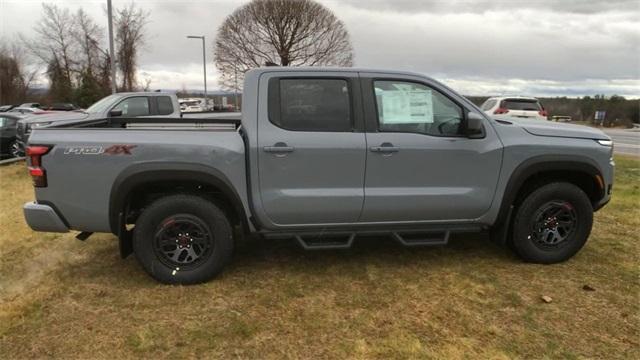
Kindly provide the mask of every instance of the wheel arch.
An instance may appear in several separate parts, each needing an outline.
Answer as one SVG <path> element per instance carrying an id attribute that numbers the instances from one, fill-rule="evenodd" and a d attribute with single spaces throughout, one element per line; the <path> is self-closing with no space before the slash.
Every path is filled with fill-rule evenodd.
<path id="1" fill-rule="evenodd" d="M 220 170 L 199 164 L 188 164 L 176 162 L 155 162 L 149 163 L 135 164 L 122 171 L 116 178 L 111 188 L 109 202 L 109 223 L 111 232 L 119 236 L 124 225 L 127 206 L 137 191 L 143 187 L 147 187 L 146 192 L 154 185 L 187 184 L 203 185 L 220 193 L 221 199 L 225 201 L 244 229 L 249 228 L 242 200 L 228 178 Z M 178 189 L 166 193 L 180 193 Z"/>
<path id="2" fill-rule="evenodd" d="M 507 183 L 496 220 L 492 228 L 496 242 L 505 243 L 509 233 L 513 210 L 526 194 L 542 184 L 554 181 L 565 181 L 578 186 L 587 194 L 595 211 L 598 201 L 606 195 L 603 183 L 602 171 L 594 161 L 587 157 L 576 155 L 544 155 L 531 158 L 520 164 L 512 173 Z"/>
<path id="3" fill-rule="evenodd" d="M 584 176 L 584 180 L 592 183 L 596 187 L 590 191 L 585 191 L 594 205 L 599 200 L 605 196 L 605 190 L 603 185 L 601 186 L 598 179 L 603 180 L 602 173 L 597 164 L 587 157 L 572 155 L 545 155 L 531 158 L 519 165 L 513 172 L 507 184 L 500 208 L 498 219 L 505 215 L 511 205 L 517 200 L 518 196 L 527 184 L 538 179 L 541 181 L 550 180 L 564 180 L 573 183 L 577 180 L 571 177 L 578 175 Z M 584 190 L 584 184 L 576 184 Z"/>

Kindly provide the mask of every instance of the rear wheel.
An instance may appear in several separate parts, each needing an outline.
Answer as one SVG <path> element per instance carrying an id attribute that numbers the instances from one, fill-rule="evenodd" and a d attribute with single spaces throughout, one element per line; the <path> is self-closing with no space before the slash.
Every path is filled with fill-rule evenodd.
<path id="1" fill-rule="evenodd" d="M 593 208 L 587 195 L 578 187 L 569 183 L 551 183 L 538 188 L 526 197 L 518 209 L 514 220 L 512 245 L 515 252 L 525 261 L 539 263 L 555 263 L 565 261 L 577 253 L 586 242 L 591 230 L 593 219 Z"/>
<path id="2" fill-rule="evenodd" d="M 231 257 L 233 247 L 232 228 L 226 216 L 216 205 L 200 197 L 188 195 L 173 195 L 159 199 L 146 208 L 137 220 L 134 232 L 134 252 L 141 265 L 152 277 L 164 283 L 175 284 L 193 284 L 206 281 L 219 274 Z"/>

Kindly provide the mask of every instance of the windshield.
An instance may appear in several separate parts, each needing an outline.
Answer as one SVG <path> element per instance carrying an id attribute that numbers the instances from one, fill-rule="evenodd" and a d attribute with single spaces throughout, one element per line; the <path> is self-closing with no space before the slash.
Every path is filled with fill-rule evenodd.
<path id="1" fill-rule="evenodd" d="M 87 109 L 86 110 L 87 113 L 100 113 L 116 103 L 121 97 L 120 95 L 115 94 L 106 97 L 102 99 L 95 103 Z"/>

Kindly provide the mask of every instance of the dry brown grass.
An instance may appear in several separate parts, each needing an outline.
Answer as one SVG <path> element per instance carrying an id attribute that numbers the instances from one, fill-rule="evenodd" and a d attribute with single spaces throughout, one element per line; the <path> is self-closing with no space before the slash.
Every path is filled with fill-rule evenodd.
<path id="1" fill-rule="evenodd" d="M 1 227 L 0 238 L 0 357 L 114 358 L 201 357 L 232 358 L 577 358 L 640 358 L 640 281 L 638 231 L 640 227 L 640 161 L 619 157 L 616 190 L 612 203 L 598 213 L 590 242 L 576 257 L 566 263 L 549 266 L 525 264 L 480 236 L 458 236 L 447 247 L 407 249 L 385 239 L 359 242 L 353 250 L 307 253 L 290 242 L 250 240 L 241 244 L 230 267 L 220 278 L 198 287 L 159 286 L 140 269 L 132 257 L 120 261 L 115 236 L 94 234 L 85 244 L 73 239 L 73 234 L 44 234 L 31 232 L 22 221 L 21 204 L 34 196 L 22 164 L 0 168 Z M 540 301 L 541 294 L 554 298 L 550 304 Z M 584 284 L 593 287 L 596 291 L 583 291 Z"/>

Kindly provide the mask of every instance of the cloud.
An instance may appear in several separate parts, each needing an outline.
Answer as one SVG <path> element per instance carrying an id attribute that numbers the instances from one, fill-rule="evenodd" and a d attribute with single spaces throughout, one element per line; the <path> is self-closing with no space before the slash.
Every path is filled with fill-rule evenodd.
<path id="1" fill-rule="evenodd" d="M 578 0 L 482 1 L 358 0 L 320 0 L 346 24 L 354 47 L 356 66 L 364 67 L 413 70 L 441 79 L 465 93 L 474 95 L 523 92 L 530 95 L 614 93 L 640 97 L 640 2 L 632 0 L 584 1 Z M 186 39 L 187 35 L 206 35 L 208 82 L 210 90 L 216 88 L 218 75 L 213 65 L 213 44 L 216 32 L 226 16 L 247 1 L 159 0 L 135 2 L 139 6 L 151 11 L 147 32 L 147 45 L 140 51 L 139 64 L 140 72 L 152 77 L 152 87 L 179 89 L 183 86 L 202 90 L 202 46 L 197 40 Z M 3 34 L 22 33 L 28 37 L 33 35 L 32 27 L 39 21 L 40 1 L 2 0 L 0 4 L 1 30 Z M 75 11 L 81 6 L 106 28 L 104 1 L 87 1 L 72 0 L 57 2 Z M 114 0 L 115 8 L 128 4 L 129 0 Z"/>

